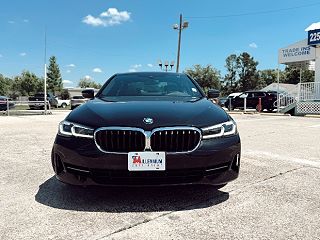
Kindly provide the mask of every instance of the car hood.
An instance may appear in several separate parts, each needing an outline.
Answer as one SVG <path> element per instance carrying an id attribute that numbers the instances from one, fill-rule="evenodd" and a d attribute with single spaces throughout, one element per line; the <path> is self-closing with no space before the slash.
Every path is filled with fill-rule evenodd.
<path id="1" fill-rule="evenodd" d="M 72 122 L 89 126 L 94 128 L 111 126 L 130 127 L 135 127 L 142 128 L 145 130 L 151 130 L 158 127 L 183 126 L 188 126 L 203 127 L 210 126 L 224 122 L 230 119 L 229 115 L 221 108 L 205 98 L 194 102 L 178 101 L 138 101 L 116 102 L 108 102 L 98 99 L 94 99 L 80 106 L 74 110 L 67 116 L 66 120 Z M 148 125 L 143 122 L 144 118 L 153 118 L 153 124 Z"/>

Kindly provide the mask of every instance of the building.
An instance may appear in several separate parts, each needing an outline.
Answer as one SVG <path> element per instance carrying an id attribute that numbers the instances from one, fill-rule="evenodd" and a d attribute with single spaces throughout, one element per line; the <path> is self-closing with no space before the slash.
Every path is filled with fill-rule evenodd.
<path id="1" fill-rule="evenodd" d="M 86 88 L 66 88 L 66 91 L 67 89 L 70 95 L 70 99 L 71 98 L 74 96 L 80 96 L 82 95 L 82 91 L 86 89 L 93 89 L 96 95 L 96 93 L 101 89 Z"/>

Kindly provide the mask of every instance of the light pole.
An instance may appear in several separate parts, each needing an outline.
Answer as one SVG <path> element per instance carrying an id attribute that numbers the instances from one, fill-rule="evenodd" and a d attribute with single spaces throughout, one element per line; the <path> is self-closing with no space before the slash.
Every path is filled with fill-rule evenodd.
<path id="1" fill-rule="evenodd" d="M 188 27 L 189 23 L 186 21 L 182 21 L 182 14 L 180 14 L 180 19 L 179 24 L 175 24 L 173 25 L 173 29 L 178 30 L 179 32 L 178 42 L 178 46 L 177 61 L 176 70 L 177 74 L 179 72 L 180 58 L 180 52 L 181 38 L 181 34 L 182 30 Z"/>
<path id="2" fill-rule="evenodd" d="M 174 65 L 174 61 L 172 61 L 171 60 L 170 65 L 168 61 L 165 61 L 164 64 L 165 68 L 165 72 L 169 71 L 168 70 L 168 66 L 170 66 L 171 69 L 170 70 L 171 72 Z M 161 60 L 159 60 L 158 63 L 159 66 L 162 71 L 162 69 L 163 65 Z"/>

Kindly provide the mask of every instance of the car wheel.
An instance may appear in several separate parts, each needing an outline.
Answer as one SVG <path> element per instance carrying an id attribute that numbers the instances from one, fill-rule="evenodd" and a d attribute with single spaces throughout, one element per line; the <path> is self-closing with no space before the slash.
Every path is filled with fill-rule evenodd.
<path id="1" fill-rule="evenodd" d="M 66 108 L 67 106 L 67 104 L 66 103 L 62 103 L 61 106 L 62 108 Z"/>

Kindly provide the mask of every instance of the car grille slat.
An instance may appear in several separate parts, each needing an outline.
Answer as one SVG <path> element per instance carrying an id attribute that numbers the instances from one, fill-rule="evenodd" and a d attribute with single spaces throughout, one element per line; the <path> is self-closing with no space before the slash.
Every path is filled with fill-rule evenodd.
<path id="1" fill-rule="evenodd" d="M 105 152 L 115 152 L 124 153 L 132 151 L 143 151 L 145 147 L 145 137 L 143 133 L 139 131 L 131 130 L 111 130 L 108 129 L 104 130 L 100 130 L 96 132 L 95 137 L 96 143 L 100 149 L 101 150 Z"/>
<path id="2" fill-rule="evenodd" d="M 98 147 L 101 151 L 106 152 L 121 153 L 125 153 L 133 151 L 144 151 L 146 144 L 146 136 L 142 129 L 107 129 L 101 129 L 97 130 L 95 134 L 95 140 Z M 174 129 L 168 128 L 162 129 L 156 129 L 152 132 L 150 142 L 152 151 L 162 151 L 175 153 L 184 152 L 189 152 L 194 150 L 199 144 L 201 139 L 201 135 L 200 131 L 193 128 L 181 128 L 183 129 L 175 128 Z"/>
<path id="3" fill-rule="evenodd" d="M 151 149 L 154 151 L 177 152 L 186 152 L 194 150 L 198 145 L 200 141 L 201 136 L 200 132 L 196 131 L 197 130 L 180 129 L 177 129 L 173 130 L 158 130 L 152 134 L 151 139 Z"/>

